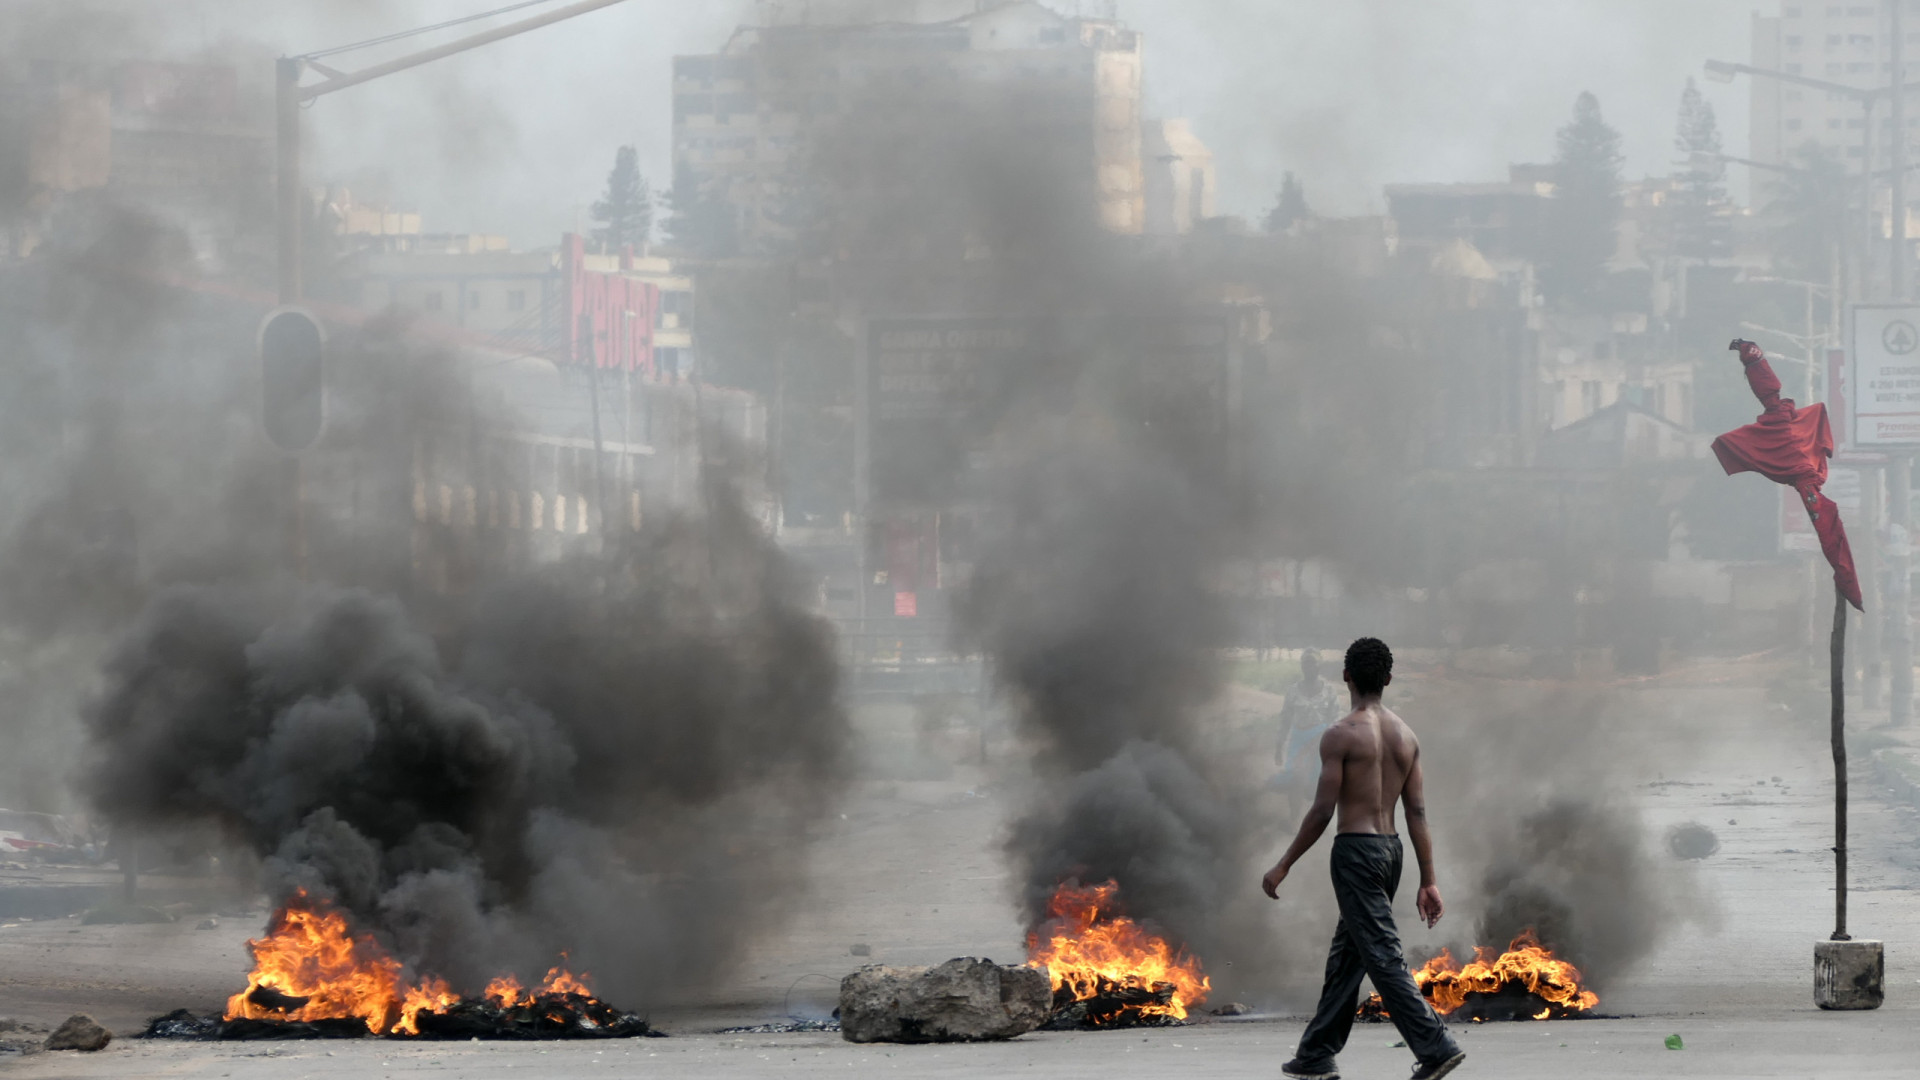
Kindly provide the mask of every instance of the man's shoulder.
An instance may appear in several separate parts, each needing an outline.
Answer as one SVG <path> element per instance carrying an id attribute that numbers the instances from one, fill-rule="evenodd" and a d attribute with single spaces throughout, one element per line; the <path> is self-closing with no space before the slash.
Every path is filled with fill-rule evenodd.
<path id="1" fill-rule="evenodd" d="M 1343 745 L 1361 734 L 1361 722 L 1355 718 L 1362 717 L 1358 711 L 1345 713 L 1326 726 L 1322 738 L 1335 744 Z"/>
<path id="2" fill-rule="evenodd" d="M 1417 746 L 1419 740 L 1414 728 L 1401 715 L 1391 710 L 1383 710 L 1393 731 L 1402 738 Z"/>

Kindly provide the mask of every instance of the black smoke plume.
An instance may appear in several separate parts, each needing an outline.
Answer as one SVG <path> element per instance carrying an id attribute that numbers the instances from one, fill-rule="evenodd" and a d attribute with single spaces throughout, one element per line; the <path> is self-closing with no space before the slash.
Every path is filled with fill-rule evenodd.
<path id="1" fill-rule="evenodd" d="M 42 772 L 81 755 L 78 790 L 108 829 L 140 835 L 151 852 L 215 829 L 231 866 L 252 867 L 276 903 L 298 888 L 336 900 L 408 963 L 472 991 L 502 969 L 536 975 L 562 951 L 634 1006 L 714 980 L 801 892 L 807 831 L 840 790 L 846 736 L 831 629 L 807 611 L 805 587 L 747 508 L 739 482 L 753 455 L 718 453 L 693 506 L 655 506 L 647 529 L 605 549 L 544 561 L 509 543 L 489 548 L 461 530 L 424 527 L 413 503 L 421 454 L 444 454 L 442 480 L 498 478 L 498 449 L 450 454 L 516 421 L 476 400 L 464 360 L 411 347 L 398 320 L 341 330 L 332 358 L 329 434 L 299 474 L 259 437 L 250 375 L 250 310 L 167 284 L 176 237 L 152 218 L 101 205 L 63 226 L 42 258 L 13 269 L 6 376 L 22 393 L 9 403 L 46 438 L 7 478 L 21 497 L 0 558 L 0 612 L 9 628 L 36 628 L 53 659 L 15 676 L 57 733 L 91 681 L 84 747 L 33 747 Z M 421 580 L 420 566 L 462 567 L 453 584 Z"/>
<path id="2" fill-rule="evenodd" d="M 106 665 L 107 692 L 87 716 L 93 751 L 82 786 L 111 820 L 162 829 L 211 821 L 263 859 L 269 896 L 281 902 L 296 888 L 336 901 L 386 938 L 404 960 L 473 991 L 501 970 L 533 971 L 565 950 L 624 1001 L 710 979 L 751 939 L 748 932 L 792 898 L 766 884 L 793 878 L 808 826 L 838 790 L 844 736 L 831 634 L 795 603 L 794 581 L 751 517 L 722 501 L 714 515 L 644 540 L 634 558 L 617 568 L 597 559 L 536 570 L 485 586 L 434 634 L 398 598 L 348 586 L 235 583 L 181 584 L 160 592 Z"/>

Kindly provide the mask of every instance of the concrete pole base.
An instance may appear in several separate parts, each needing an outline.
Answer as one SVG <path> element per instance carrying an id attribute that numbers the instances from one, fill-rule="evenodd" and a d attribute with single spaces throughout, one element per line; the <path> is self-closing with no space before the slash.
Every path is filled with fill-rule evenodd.
<path id="1" fill-rule="evenodd" d="M 1819 1008 L 1829 1010 L 1870 1010 L 1880 1007 L 1884 999 L 1884 950 L 1882 941 L 1870 940 L 1822 941 L 1816 943 L 1814 961 L 1814 999 Z"/>

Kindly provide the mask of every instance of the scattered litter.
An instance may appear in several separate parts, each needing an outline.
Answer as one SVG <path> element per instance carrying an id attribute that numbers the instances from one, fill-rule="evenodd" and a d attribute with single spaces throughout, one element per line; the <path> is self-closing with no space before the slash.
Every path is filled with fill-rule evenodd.
<path id="1" fill-rule="evenodd" d="M 777 1034 L 819 1032 L 841 1032 L 841 1023 L 837 1020 L 816 1021 L 810 1020 L 799 1020 L 787 1022 L 725 1028 L 719 1030 L 718 1034 Z"/>
<path id="2" fill-rule="evenodd" d="M 1676 1051 L 1684 1049 L 1684 1044 L 1681 1035 L 1675 1033 L 1666 1037 L 1665 1041 L 1665 1045 L 1667 1049 Z"/>
<path id="3" fill-rule="evenodd" d="M 870 945 L 865 943 L 855 943 L 850 948 L 851 955 L 864 957 L 870 956 L 872 951 Z"/>

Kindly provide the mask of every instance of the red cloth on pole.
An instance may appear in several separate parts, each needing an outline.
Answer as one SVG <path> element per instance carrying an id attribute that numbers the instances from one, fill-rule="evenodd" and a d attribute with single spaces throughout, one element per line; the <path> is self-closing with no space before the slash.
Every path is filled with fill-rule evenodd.
<path id="1" fill-rule="evenodd" d="M 1780 397 L 1781 383 L 1757 345 L 1741 342 L 1740 353 L 1749 385 L 1765 410 L 1755 422 L 1719 436 L 1711 446 L 1727 474 L 1754 471 L 1778 483 L 1795 487 L 1808 511 L 1823 552 L 1834 571 L 1835 586 L 1855 608 L 1865 610 L 1849 546 L 1837 506 L 1821 493 L 1834 445 L 1826 410 L 1821 403 L 1798 408 L 1793 400 Z"/>

